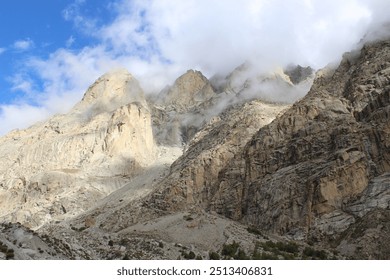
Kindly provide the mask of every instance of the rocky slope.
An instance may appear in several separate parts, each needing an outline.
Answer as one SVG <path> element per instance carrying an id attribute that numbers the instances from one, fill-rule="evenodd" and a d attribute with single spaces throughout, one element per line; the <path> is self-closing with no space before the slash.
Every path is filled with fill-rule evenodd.
<path id="1" fill-rule="evenodd" d="M 212 188 L 217 181 L 219 172 L 225 168 L 227 163 L 233 158 L 235 154 L 242 150 L 247 140 L 261 127 L 267 124 L 287 106 L 268 104 L 258 101 L 251 101 L 226 110 L 220 115 L 214 118 L 199 132 L 192 139 L 183 155 L 172 164 L 168 173 L 157 180 L 151 188 L 154 192 L 138 201 L 133 201 L 107 215 L 105 210 L 99 210 L 98 216 L 104 215 L 99 226 L 105 230 L 118 231 L 130 226 L 136 222 L 158 217 L 166 213 L 170 214 L 177 211 L 185 211 L 189 209 L 204 209 L 208 204 L 215 190 Z M 121 217 L 120 223 L 113 217 Z"/>

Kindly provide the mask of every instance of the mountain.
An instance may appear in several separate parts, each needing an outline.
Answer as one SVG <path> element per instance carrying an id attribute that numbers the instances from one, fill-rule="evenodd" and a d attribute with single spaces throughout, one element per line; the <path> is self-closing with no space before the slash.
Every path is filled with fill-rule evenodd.
<path id="1" fill-rule="evenodd" d="M 290 259 L 328 259 L 333 258 L 389 259 L 390 143 L 390 41 L 383 40 L 365 44 L 361 49 L 346 53 L 338 66 L 319 70 L 314 76 L 310 68 L 294 66 L 265 73 L 249 63 L 244 63 L 226 77 L 214 76 L 209 80 L 199 71 L 189 70 L 155 96 L 145 96 L 137 81 L 126 70 L 118 70 L 101 77 L 88 89 L 83 98 L 68 114 L 55 116 L 26 130 L 13 132 L 0 139 L 0 154 L 4 160 L 0 166 L 1 199 L 0 214 L 2 225 L 0 258 L 121 259 L 175 259 L 179 258 Z"/>
<path id="2" fill-rule="evenodd" d="M 221 207 L 216 208 L 217 212 L 267 231 L 296 239 L 315 242 L 324 240 L 335 242 L 358 223 L 372 216 L 372 212 L 380 213 L 377 220 L 370 220 L 374 227 L 381 227 L 380 235 L 385 234 L 385 226 L 379 216 L 388 212 L 389 158 L 389 97 L 390 43 L 386 41 L 366 45 L 359 53 L 346 54 L 336 70 L 328 69 L 319 72 L 309 93 L 273 122 L 257 132 L 246 146 L 244 152 L 236 156 L 225 171 L 219 174 L 219 188 L 222 199 L 219 204 L 225 207 L 232 199 L 232 195 L 236 195 L 237 205 L 228 212 Z M 348 241 L 354 244 L 345 249 L 346 244 L 337 247 L 341 252 L 354 254 L 363 258 L 382 258 L 388 256 L 386 247 L 374 242 L 361 241 L 372 235 L 372 228 L 360 228 L 356 238 Z M 234 174 L 235 170 L 242 170 L 240 178 Z"/>
<path id="3" fill-rule="evenodd" d="M 346 54 L 337 69 L 325 69 L 319 72 L 309 93 L 268 125 L 261 128 L 248 139 L 242 138 L 245 143 L 244 149 L 235 151 L 233 156 L 227 159 L 224 167 L 205 183 L 202 179 L 208 177 L 202 174 L 198 178 L 194 172 L 190 175 L 195 184 L 181 184 L 183 190 L 172 192 L 166 187 L 159 199 L 174 207 L 179 206 L 178 201 L 191 199 L 204 209 L 252 226 L 261 231 L 311 243 L 331 244 L 344 255 L 361 258 L 389 258 L 388 231 L 390 151 L 389 146 L 390 74 L 390 41 L 366 44 L 360 51 Z M 171 208 L 154 203 L 154 207 L 165 210 Z M 205 193 L 196 191 L 210 183 Z M 176 170 L 183 173 L 183 164 Z M 215 137 L 215 141 L 224 137 Z M 375 241 L 379 236 L 381 241 Z"/>
<path id="4" fill-rule="evenodd" d="M 8 202 L 0 204 L 0 215 L 4 221 L 20 222 L 33 229 L 51 220 L 61 220 L 83 212 L 103 197 L 125 184 L 132 176 L 152 163 L 157 155 L 153 137 L 150 112 L 138 82 L 126 70 L 119 70 L 103 76 L 90 87 L 82 99 L 68 114 L 54 116 L 49 120 L 22 131 L 14 131 L 0 139 L 0 154 L 2 158 L 0 165 L 0 200 Z"/>

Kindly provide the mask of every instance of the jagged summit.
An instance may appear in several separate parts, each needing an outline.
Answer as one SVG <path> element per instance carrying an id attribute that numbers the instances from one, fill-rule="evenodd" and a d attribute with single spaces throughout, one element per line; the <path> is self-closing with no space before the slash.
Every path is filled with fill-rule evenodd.
<path id="1" fill-rule="evenodd" d="M 288 65 L 284 71 L 285 74 L 289 76 L 292 83 L 294 84 L 298 84 L 304 81 L 314 75 L 314 69 L 309 66 L 305 67 L 303 67 L 300 65 Z"/>
<path id="2" fill-rule="evenodd" d="M 260 99 L 266 102 L 288 103 L 292 103 L 305 95 L 311 87 L 314 75 L 302 75 L 302 79 L 299 81 L 292 82 L 291 77 L 287 71 L 281 67 L 277 67 L 271 71 L 265 71 L 260 67 L 249 62 L 245 62 L 233 70 L 230 74 L 225 77 L 219 77 L 217 76 L 211 79 L 214 87 L 225 93 L 233 98 L 237 98 L 241 100 Z"/>
<path id="3" fill-rule="evenodd" d="M 106 111 L 111 111 L 126 104 L 133 103 L 137 103 L 147 109 L 147 103 L 145 99 L 144 93 L 137 80 L 125 69 L 121 67 L 121 69 L 114 70 L 107 73 L 98 78 L 94 84 L 90 86 L 79 103 L 75 105 L 74 110 L 79 111 L 87 110 L 99 112 Z"/>
<path id="4" fill-rule="evenodd" d="M 199 71 L 189 70 L 174 81 L 174 84 L 163 89 L 159 94 L 157 100 L 152 106 L 153 114 L 153 119 L 155 136 L 158 143 L 174 146 L 181 146 L 185 145 L 208 119 L 216 113 L 208 113 L 217 102 L 218 96 L 208 79 Z"/>
<path id="5" fill-rule="evenodd" d="M 187 72 L 175 80 L 174 84 L 161 93 L 164 99 L 164 103 L 177 111 L 188 111 L 208 101 L 213 98 L 216 94 L 207 78 L 199 71 L 192 70 L 188 70 Z"/>

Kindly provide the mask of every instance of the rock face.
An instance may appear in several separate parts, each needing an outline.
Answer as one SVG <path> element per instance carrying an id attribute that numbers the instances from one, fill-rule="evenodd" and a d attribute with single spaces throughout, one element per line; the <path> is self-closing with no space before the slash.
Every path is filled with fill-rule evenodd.
<path id="1" fill-rule="evenodd" d="M 0 204 L 0 215 L 5 220 L 22 223 L 30 227 L 36 227 L 52 219 L 61 219 L 84 211 L 101 198 L 126 183 L 130 177 L 149 165 L 155 159 L 155 147 L 151 125 L 151 116 L 142 91 L 135 79 L 124 69 L 102 76 L 86 92 L 82 101 L 76 105 L 69 114 L 56 116 L 47 121 L 22 131 L 15 131 L 0 139 L 0 153 L 2 160 L 0 166 L 0 200 L 8 202 Z"/>
<path id="2" fill-rule="evenodd" d="M 281 116 L 257 132 L 248 143 L 242 153 L 235 156 L 226 169 L 219 174 L 219 196 L 213 209 L 226 216 L 281 235 L 288 235 L 297 239 L 314 240 L 329 238 L 346 230 L 361 218 L 378 209 L 389 211 L 388 181 L 390 169 L 390 123 L 389 119 L 390 115 L 390 41 L 368 44 L 358 53 L 346 54 L 337 70 L 326 70 L 319 73 L 309 94 L 295 104 Z"/>
<path id="3" fill-rule="evenodd" d="M 252 101 L 226 110 L 218 116 L 211 119 L 209 123 L 198 132 L 190 142 L 186 150 L 182 156 L 172 164 L 170 174 L 162 183 L 161 191 L 154 192 L 152 199 L 146 203 L 157 205 L 160 209 L 172 211 L 176 209 L 183 209 L 192 205 L 202 205 L 202 207 L 207 207 L 214 196 L 216 191 L 214 187 L 218 179 L 219 174 L 236 154 L 241 152 L 245 144 L 259 128 L 271 122 L 286 106 L 273 104 L 269 104 L 259 101 Z"/>
<path id="4" fill-rule="evenodd" d="M 187 112 L 191 110 L 195 109 L 199 110 L 199 106 L 202 106 L 202 104 L 209 102 L 214 98 L 216 94 L 209 81 L 200 71 L 189 70 L 177 79 L 172 87 L 165 89 L 163 93 L 164 97 L 164 103 L 171 108 L 176 111 L 181 112 Z"/>
<path id="5" fill-rule="evenodd" d="M 312 76 L 314 73 L 314 68 L 313 70 L 310 66 L 306 67 L 303 67 L 299 65 L 296 66 L 292 65 L 285 69 L 285 74 L 288 75 L 290 79 L 293 84 L 298 84 L 304 81 L 308 78 Z"/>

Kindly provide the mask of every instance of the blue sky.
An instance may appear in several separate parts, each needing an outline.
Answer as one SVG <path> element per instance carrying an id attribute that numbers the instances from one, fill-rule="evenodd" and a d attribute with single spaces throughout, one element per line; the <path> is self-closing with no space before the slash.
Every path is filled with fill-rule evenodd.
<path id="1" fill-rule="evenodd" d="M 27 59 L 30 55 L 44 56 L 65 44 L 65 41 L 72 35 L 72 27 L 70 23 L 66 24 L 61 16 L 61 11 L 64 7 L 64 1 L 54 0 L 53 1 L 47 0 L 29 1 L 16 0 L 12 1 L 2 1 L 0 11 L 0 46 L 1 50 L 0 59 L 0 103 L 9 102 L 19 94 L 9 88 L 13 86 L 9 80 L 13 73 L 23 66 L 23 60 Z"/>
<path id="2" fill-rule="evenodd" d="M 137 78 L 147 93 L 156 93 L 188 69 L 201 70 L 207 77 L 217 73 L 226 74 L 245 61 L 250 61 L 257 67 L 255 71 L 271 71 L 275 68 L 291 63 L 298 63 L 319 68 L 330 62 L 338 61 L 343 53 L 353 48 L 368 31 L 378 29 L 388 18 L 390 0 L 239 0 L 33 0 L 2 1 L 0 8 L 0 136 L 15 128 L 25 128 L 37 121 L 43 120 L 56 113 L 65 113 L 81 99 L 86 89 L 101 75 L 114 68 L 125 67 Z"/>
<path id="3" fill-rule="evenodd" d="M 46 60 L 52 53 L 61 48 L 65 48 L 75 51 L 80 50 L 84 47 L 96 43 L 96 41 L 93 37 L 86 34 L 75 25 L 70 14 L 67 16 L 75 2 L 74 1 L 52 0 L 15 0 L 11 1 L 3 1 L 0 5 L 0 104 L 9 103 L 15 99 L 20 98 L 26 93 L 22 90 L 19 90 L 12 81 L 17 73 L 22 72 L 26 61 L 33 57 L 38 57 Z M 103 23 L 111 19 L 108 7 L 110 1 L 98 0 L 93 1 L 94 5 L 78 5 L 79 12 L 83 13 L 88 17 L 98 19 Z M 39 88 L 40 81 L 35 79 L 36 85 Z M 33 77 L 33 73 L 29 73 Z"/>

